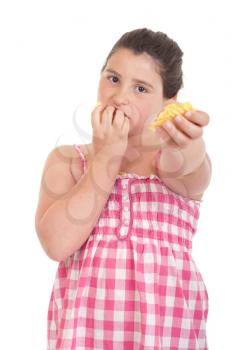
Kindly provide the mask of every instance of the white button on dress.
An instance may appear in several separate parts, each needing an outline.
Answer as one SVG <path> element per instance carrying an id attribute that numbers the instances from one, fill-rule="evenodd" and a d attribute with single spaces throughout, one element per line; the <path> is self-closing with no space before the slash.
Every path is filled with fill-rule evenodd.
<path id="1" fill-rule="evenodd" d="M 120 228 L 120 236 L 124 237 L 128 234 L 127 233 L 128 228 L 123 226 Z"/>

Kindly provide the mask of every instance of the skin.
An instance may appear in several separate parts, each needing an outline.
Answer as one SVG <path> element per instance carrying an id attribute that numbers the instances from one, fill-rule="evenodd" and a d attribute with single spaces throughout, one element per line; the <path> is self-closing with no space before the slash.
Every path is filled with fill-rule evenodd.
<path id="1" fill-rule="evenodd" d="M 128 168 L 128 164 L 134 161 L 133 166 L 135 168 L 152 169 L 151 164 L 161 147 L 162 149 L 159 165 L 159 173 L 165 177 L 181 176 L 181 172 L 174 171 L 173 176 L 169 171 L 175 169 L 182 169 L 183 176 L 195 170 L 192 166 L 201 162 L 205 153 L 204 144 L 202 139 L 203 129 L 209 122 L 209 118 L 208 114 L 202 111 L 198 110 L 193 111 L 189 117 L 185 112 L 185 118 L 181 117 L 179 122 L 177 117 L 170 123 L 166 123 L 161 127 L 151 131 L 146 128 L 150 121 L 162 111 L 166 104 L 172 103 L 178 100 L 176 96 L 170 99 L 164 98 L 162 79 L 159 73 L 159 67 L 152 57 L 146 53 L 136 55 L 130 50 L 121 48 L 112 55 L 100 77 L 97 97 L 103 106 L 112 106 L 122 111 L 130 119 L 130 128 L 128 136 L 128 144 L 124 159 L 122 164 L 122 168 Z M 147 82 L 153 87 L 148 87 L 142 83 L 134 82 L 133 79 L 139 79 Z M 196 148 L 199 151 L 194 156 Z M 112 70 L 117 73 L 106 72 Z"/>
<path id="2" fill-rule="evenodd" d="M 134 150 L 140 155 L 147 155 L 143 159 L 136 158 L 131 171 L 142 175 L 141 171 L 150 175 L 149 161 L 151 162 L 157 149 L 156 137 L 158 133 L 163 144 L 162 150 L 157 167 L 158 173 L 162 180 L 172 191 L 192 199 L 200 200 L 210 181 L 211 175 L 211 163 L 208 155 L 205 151 L 205 147 L 202 137 L 203 129 L 209 122 L 209 117 L 207 113 L 198 110 L 193 112 L 191 116 L 184 118 L 180 121 L 172 120 L 170 129 L 165 125 L 157 132 L 147 131 L 146 126 L 152 118 L 162 110 L 165 104 L 173 101 L 164 98 L 162 82 L 158 69 L 153 59 L 148 54 L 135 55 L 129 50 L 121 49 L 111 57 L 101 76 L 98 91 L 98 100 L 105 106 L 111 105 L 125 113 L 130 119 L 130 126 L 126 159 L 130 159 L 130 152 Z M 49 157 L 46 164 L 42 181 L 41 192 L 36 217 L 37 228 L 40 238 L 51 257 L 58 261 L 62 261 L 73 252 L 72 240 L 76 245 L 76 228 L 67 219 L 68 208 L 60 208 L 60 203 L 64 202 L 58 200 L 59 222 L 54 221 L 54 212 L 47 224 L 49 231 L 51 226 L 49 221 L 53 220 L 57 230 L 52 229 L 51 234 L 56 238 L 45 239 L 39 225 L 46 212 L 50 207 L 54 208 L 56 199 L 63 195 L 67 195 L 82 175 L 80 164 L 78 168 L 73 161 L 70 175 L 70 161 L 80 157 L 73 156 L 74 152 L 73 146 L 63 146 L 61 151 L 56 149 Z M 86 187 L 77 191 L 77 203 L 85 197 L 86 201 L 81 215 L 89 220 L 89 213 L 95 206 L 95 196 L 92 202 L 91 194 L 97 193 L 96 187 L 92 186 L 92 175 L 83 178 Z M 103 186 L 108 194 L 112 187 L 112 181 L 107 178 L 105 168 L 100 166 L 97 179 Z M 133 82 L 134 77 L 150 82 L 153 87 L 144 92 L 142 85 Z M 105 72 L 109 67 L 121 74 L 120 78 L 108 78 L 113 74 Z M 122 170 L 131 169 L 126 162 L 122 165 Z M 67 245 L 66 252 L 61 247 L 64 243 L 70 242 L 70 246 Z M 68 227 L 66 237 L 62 237 L 64 233 L 63 227 Z M 98 199 L 103 204 L 104 196 L 100 195 Z M 153 150 L 148 151 L 147 144 L 153 146 Z M 86 236 L 90 234 L 86 226 Z M 73 195 L 70 195 L 67 205 L 71 199 Z M 57 244 L 57 236 L 61 237 Z"/>
<path id="3" fill-rule="evenodd" d="M 128 146 L 125 155 L 125 159 L 132 159 L 136 154 L 143 157 L 146 153 L 146 159 L 153 158 L 157 150 L 156 146 L 148 150 L 147 145 L 154 144 L 154 132 L 148 130 L 147 126 L 152 119 L 163 109 L 165 104 L 173 102 L 176 98 L 169 99 L 163 98 L 163 88 L 162 79 L 158 72 L 159 72 L 158 66 L 152 57 L 145 53 L 136 56 L 131 50 L 123 48 L 115 52 L 108 61 L 104 70 L 101 74 L 98 88 L 97 99 L 101 102 L 103 106 L 112 106 L 122 111 L 129 117 L 130 123 L 130 128 L 128 136 Z M 149 83 L 153 87 L 149 87 L 144 84 L 133 81 L 133 79 L 138 79 Z M 109 72 L 106 70 L 112 70 L 117 73 Z"/>

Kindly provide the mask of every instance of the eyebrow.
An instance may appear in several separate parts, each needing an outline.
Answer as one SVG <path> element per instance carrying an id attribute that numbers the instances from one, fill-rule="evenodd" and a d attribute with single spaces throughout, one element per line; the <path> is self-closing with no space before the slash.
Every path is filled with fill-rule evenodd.
<path id="1" fill-rule="evenodd" d="M 133 82 L 141 83 L 153 89 L 155 88 L 149 83 L 140 79 L 137 79 L 135 78 L 131 80 L 135 81 Z M 110 69 L 108 69 L 104 72 L 107 72 L 115 74 L 119 76 L 120 77 L 122 76 L 114 70 Z"/>

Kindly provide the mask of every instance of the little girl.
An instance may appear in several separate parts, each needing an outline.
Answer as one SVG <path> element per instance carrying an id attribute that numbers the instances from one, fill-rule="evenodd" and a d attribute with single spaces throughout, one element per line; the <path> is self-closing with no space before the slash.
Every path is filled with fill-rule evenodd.
<path id="1" fill-rule="evenodd" d="M 207 113 L 197 110 L 178 118 L 153 131 L 147 127 L 151 120 L 168 104 L 177 100 L 177 94 L 182 86 L 182 52 L 176 42 L 163 33 L 142 28 L 125 33 L 116 43 L 107 58 L 101 72 L 97 98 L 99 103 L 92 112 L 93 139 L 91 144 L 59 146 L 50 152 L 44 167 L 35 223 L 39 239 L 48 256 L 59 263 L 50 299 L 48 313 L 48 350 L 95 349 L 132 350 L 207 350 L 206 325 L 208 310 L 208 294 L 202 277 L 191 255 L 193 237 L 196 232 L 202 195 L 209 184 L 211 175 L 211 165 L 202 137 L 203 127 L 210 123 Z"/>

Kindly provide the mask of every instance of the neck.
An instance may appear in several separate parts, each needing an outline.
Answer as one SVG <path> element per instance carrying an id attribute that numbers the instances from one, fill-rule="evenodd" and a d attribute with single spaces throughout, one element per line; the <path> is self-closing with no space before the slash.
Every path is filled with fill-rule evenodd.
<path id="1" fill-rule="evenodd" d="M 129 136 L 127 148 L 122 161 L 121 168 L 127 168 L 131 166 L 137 166 L 140 164 L 141 167 L 145 167 L 149 165 L 155 157 L 158 151 L 158 144 L 153 132 L 149 132 L 148 134 L 142 134 Z"/>
<path id="2" fill-rule="evenodd" d="M 158 136 L 156 132 L 148 130 L 147 130 L 142 133 L 133 135 L 129 135 L 128 139 L 128 143 L 127 147 L 126 154 L 135 156 L 135 154 L 146 157 L 146 155 L 148 156 L 157 152 L 160 147 L 160 139 L 159 134 Z"/>

